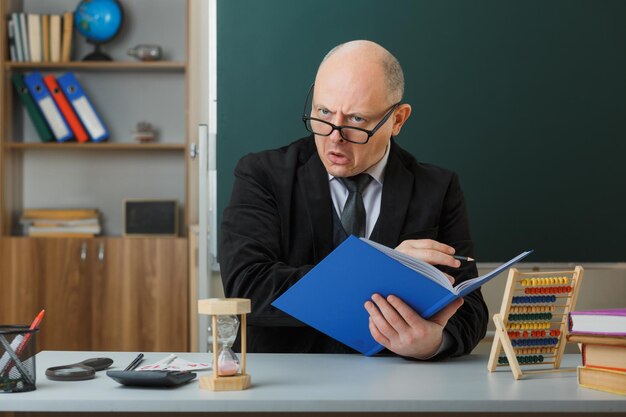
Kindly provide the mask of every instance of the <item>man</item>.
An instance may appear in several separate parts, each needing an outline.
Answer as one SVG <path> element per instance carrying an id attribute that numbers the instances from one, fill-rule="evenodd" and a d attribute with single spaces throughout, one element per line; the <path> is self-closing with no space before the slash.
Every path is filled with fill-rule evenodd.
<path id="1" fill-rule="evenodd" d="M 335 47 L 322 61 L 311 91 L 311 111 L 303 115 L 306 127 L 313 134 L 282 148 L 245 156 L 237 165 L 230 204 L 224 211 L 221 232 L 221 270 L 226 296 L 251 298 L 253 311 L 248 317 L 248 351 L 253 352 L 352 352 L 349 348 L 269 305 L 326 256 L 351 233 L 363 236 L 440 267 L 457 283 L 477 275 L 474 263 L 460 263 L 452 254 L 472 256 L 473 249 L 464 200 L 457 176 L 452 172 L 427 164 L 419 163 L 393 141 L 411 114 L 411 106 L 402 102 L 404 80 L 400 64 L 386 49 L 370 41 L 353 41 Z M 486 333 L 487 309 L 479 290 L 450 304 L 429 320 L 423 319 L 398 297 L 390 296 L 386 299 L 376 293 L 364 306 L 370 315 L 370 330 L 373 338 L 392 352 L 408 358 L 429 359 L 469 353 Z"/>

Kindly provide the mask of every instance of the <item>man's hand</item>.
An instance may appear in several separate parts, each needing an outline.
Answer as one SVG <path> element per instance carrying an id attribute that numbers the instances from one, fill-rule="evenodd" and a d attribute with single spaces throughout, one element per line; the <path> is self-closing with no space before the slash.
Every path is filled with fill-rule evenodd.
<path id="1" fill-rule="evenodd" d="M 369 325 L 370 331 L 373 337 L 377 342 L 398 355 L 420 359 L 427 359 L 436 354 L 443 340 L 443 329 L 448 321 L 463 303 L 463 298 L 457 299 L 428 320 L 424 319 L 416 312 L 399 298 L 393 295 L 389 295 L 386 299 L 378 294 L 374 294 L 371 301 L 365 302 L 365 307 L 370 316 Z"/>
<path id="2" fill-rule="evenodd" d="M 460 267 L 461 262 L 453 257 L 455 250 L 453 247 L 430 239 L 420 239 L 418 240 L 406 240 L 396 247 L 395 249 L 409 256 L 419 259 L 432 265 L 444 265 L 456 268 Z M 448 274 L 444 273 L 448 278 L 453 285 L 454 283 L 454 278 Z"/>
<path id="3" fill-rule="evenodd" d="M 403 253 L 433 265 L 443 265 L 456 268 L 462 265 L 460 261 L 452 257 L 455 253 L 455 249 L 448 245 L 429 239 L 420 239 L 418 240 L 406 240 L 396 247 L 395 249 Z"/>

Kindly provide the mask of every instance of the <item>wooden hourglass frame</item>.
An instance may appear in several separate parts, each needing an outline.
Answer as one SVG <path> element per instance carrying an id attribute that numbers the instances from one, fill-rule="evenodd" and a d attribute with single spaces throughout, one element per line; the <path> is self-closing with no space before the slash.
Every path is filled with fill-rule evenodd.
<path id="1" fill-rule="evenodd" d="M 213 374 L 209 376 L 200 377 L 200 388 L 215 391 L 220 391 L 243 390 L 249 387 L 251 383 L 250 375 L 246 374 L 246 314 L 251 312 L 251 302 L 249 299 L 235 298 L 224 299 L 212 298 L 198 301 L 198 313 L 212 316 L 213 363 Z M 219 352 L 218 337 L 218 315 L 240 315 L 241 347 L 241 371 L 235 375 L 229 376 L 220 376 L 218 356 Z"/>
<path id="2" fill-rule="evenodd" d="M 568 313 L 574 309 L 584 272 L 582 266 L 576 266 L 574 270 L 520 273 L 515 267 L 510 269 L 500 311 L 493 318 L 496 329 L 488 365 L 489 372 L 494 372 L 498 366 L 510 368 L 515 379 L 521 379 L 525 374 L 558 371 L 566 343 Z"/>

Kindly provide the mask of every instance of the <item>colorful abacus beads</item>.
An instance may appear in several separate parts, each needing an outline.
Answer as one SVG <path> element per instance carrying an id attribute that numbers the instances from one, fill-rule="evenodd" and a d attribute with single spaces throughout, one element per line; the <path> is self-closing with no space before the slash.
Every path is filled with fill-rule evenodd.
<path id="1" fill-rule="evenodd" d="M 571 292 L 572 288 L 571 286 L 559 286 L 557 287 L 528 287 L 524 289 L 525 294 L 560 294 L 567 293 Z"/>
<path id="2" fill-rule="evenodd" d="M 543 338 L 525 339 L 519 338 L 521 339 L 515 339 L 511 340 L 512 346 L 515 347 L 541 346 L 548 346 L 552 345 L 554 346 L 558 344 L 558 338 L 554 337 L 549 338 Z"/>
<path id="3" fill-rule="evenodd" d="M 542 329 L 549 330 L 551 325 L 549 322 L 515 322 L 513 323 L 508 323 L 507 330 L 538 330 Z"/>
<path id="4" fill-rule="evenodd" d="M 556 310 L 556 306 L 552 305 L 548 306 L 538 306 L 532 305 L 534 306 L 512 306 L 509 311 L 511 313 L 533 313 L 546 312 L 550 312 L 554 313 Z"/>
<path id="5" fill-rule="evenodd" d="M 532 364 L 536 364 L 543 363 L 544 359 L 543 355 L 530 355 L 528 356 L 518 356 L 517 359 L 520 365 Z M 508 360 L 506 356 L 500 356 L 498 359 L 498 364 L 503 365 L 507 365 L 509 364 Z"/>
<path id="6" fill-rule="evenodd" d="M 509 314 L 508 321 L 520 321 L 539 320 L 544 321 L 553 319 L 552 313 L 524 313 L 520 314 Z"/>
<path id="7" fill-rule="evenodd" d="M 528 304 L 549 303 L 553 303 L 557 300 L 555 295 L 541 295 L 539 296 L 516 296 L 512 297 L 512 304 Z"/>
<path id="8" fill-rule="evenodd" d="M 525 287 L 530 286 L 536 286 L 559 285 L 564 285 L 568 283 L 568 278 L 563 276 L 564 277 L 556 277 L 534 278 L 526 278 L 521 280 L 521 285 Z"/>

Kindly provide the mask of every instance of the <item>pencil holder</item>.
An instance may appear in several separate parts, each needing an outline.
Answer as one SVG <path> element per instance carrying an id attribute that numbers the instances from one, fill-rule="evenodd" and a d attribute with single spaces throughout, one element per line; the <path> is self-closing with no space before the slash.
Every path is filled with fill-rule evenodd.
<path id="1" fill-rule="evenodd" d="M 0 325 L 0 392 L 24 392 L 31 391 L 36 389 L 35 383 L 36 371 L 35 363 L 36 343 L 35 336 L 39 329 L 29 329 L 29 326 L 18 326 Z"/>

